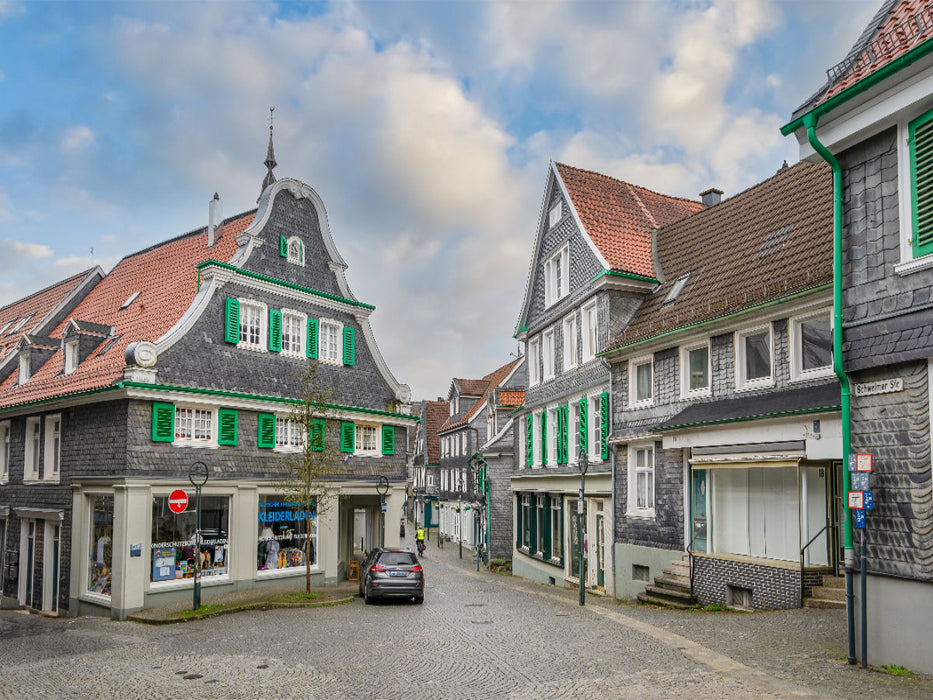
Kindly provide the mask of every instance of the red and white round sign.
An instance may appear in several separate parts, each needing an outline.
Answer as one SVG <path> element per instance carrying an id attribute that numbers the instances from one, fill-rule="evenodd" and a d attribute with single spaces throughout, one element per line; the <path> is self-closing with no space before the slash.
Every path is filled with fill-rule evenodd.
<path id="1" fill-rule="evenodd" d="M 188 503 L 188 497 L 185 491 L 177 488 L 176 490 L 172 491 L 168 500 L 170 509 L 176 514 L 180 514 L 186 510 Z"/>

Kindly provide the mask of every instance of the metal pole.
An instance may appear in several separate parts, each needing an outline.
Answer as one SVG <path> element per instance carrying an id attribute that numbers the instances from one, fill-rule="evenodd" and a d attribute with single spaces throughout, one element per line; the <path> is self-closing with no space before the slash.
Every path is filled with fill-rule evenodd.
<path id="1" fill-rule="evenodd" d="M 201 605 L 201 592 L 200 588 L 201 570 L 200 568 L 201 556 L 201 488 L 198 484 L 196 487 L 196 533 L 195 540 L 196 544 L 195 551 L 195 575 L 193 599 L 193 609 L 198 610 Z"/>
<path id="2" fill-rule="evenodd" d="M 462 559 L 462 514 L 461 516 L 462 508 L 462 495 L 458 498 L 457 517 L 457 530 L 459 545 L 459 558 Z"/>
<path id="3" fill-rule="evenodd" d="M 863 669 L 867 668 L 867 577 L 866 530 L 863 530 L 861 537 L 861 560 L 860 564 L 861 586 L 861 599 L 860 603 L 861 615 L 861 665 Z"/>

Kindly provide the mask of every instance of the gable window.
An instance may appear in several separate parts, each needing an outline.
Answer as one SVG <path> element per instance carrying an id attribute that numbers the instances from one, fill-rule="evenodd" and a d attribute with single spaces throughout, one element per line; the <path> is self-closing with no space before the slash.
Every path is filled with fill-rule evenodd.
<path id="1" fill-rule="evenodd" d="M 9 478 L 11 425 L 11 421 L 0 422 L 0 482 L 6 482 Z M 4 547 L 4 542 L 0 539 L 0 548 Z"/>
<path id="2" fill-rule="evenodd" d="M 45 442 L 43 479 L 56 481 L 59 479 L 60 469 L 61 441 L 61 415 L 54 415 L 45 417 Z"/>
<path id="3" fill-rule="evenodd" d="M 550 208 L 549 213 L 549 227 L 553 228 L 553 227 L 559 223 L 562 217 L 562 205 L 560 201 L 558 201 Z"/>
<path id="4" fill-rule="evenodd" d="M 566 370 L 572 368 L 576 365 L 577 357 L 577 344 L 576 321 L 575 314 L 565 318 L 562 325 L 563 347 L 563 369 Z"/>
<path id="5" fill-rule="evenodd" d="M 262 351 L 266 349 L 263 343 L 263 339 L 265 335 L 266 311 L 265 306 L 257 303 L 240 299 L 239 304 L 239 340 L 238 347 L 248 349 Z"/>
<path id="6" fill-rule="evenodd" d="M 527 357 L 528 355 L 528 368 L 529 386 L 533 386 L 537 384 L 541 381 L 539 373 L 539 339 L 535 338 L 528 342 Z"/>
<path id="7" fill-rule="evenodd" d="M 681 398 L 687 398 L 711 395 L 711 382 L 710 347 L 708 339 L 701 344 L 682 347 L 680 351 L 681 381 Z"/>
<path id="8" fill-rule="evenodd" d="M 736 333 L 736 382 L 737 390 L 751 389 L 773 385 L 772 336 L 770 325 L 763 328 L 756 328 Z"/>
<path id="9" fill-rule="evenodd" d="M 25 384 L 31 376 L 31 372 L 29 351 L 25 350 L 19 354 L 18 377 L 18 384 Z"/>
<path id="10" fill-rule="evenodd" d="M 582 333 L 582 362 L 584 363 L 594 358 L 597 351 L 597 309 L 595 301 L 583 307 L 581 315 L 582 319 L 581 329 Z"/>
<path id="11" fill-rule="evenodd" d="M 792 319 L 789 323 L 789 339 L 791 346 L 790 360 L 791 364 L 791 381 L 804 380 L 832 375 L 832 330 L 831 315 L 829 310 Z"/>
<path id="12" fill-rule="evenodd" d="M 175 406 L 175 444 L 198 446 L 206 446 L 212 444 L 213 440 L 214 413 L 213 409 Z"/>
<path id="13" fill-rule="evenodd" d="M 78 362 L 78 341 L 75 340 L 65 342 L 64 347 L 64 374 L 70 374 L 77 368 Z"/>
<path id="14" fill-rule="evenodd" d="M 545 307 L 550 306 L 569 294 L 569 244 L 565 244 L 545 262 L 544 268 L 545 274 Z"/>
<path id="15" fill-rule="evenodd" d="M 654 445 L 629 446 L 629 478 L 628 501 L 628 514 L 643 517 L 654 517 Z"/>
<path id="16" fill-rule="evenodd" d="M 301 240 L 297 237 L 293 237 L 287 240 L 287 261 L 295 264 L 304 265 L 304 248 Z"/>
<path id="17" fill-rule="evenodd" d="M 632 359 L 629 363 L 630 405 L 634 407 L 651 405 L 653 401 L 653 357 Z"/>
<path id="18" fill-rule="evenodd" d="M 555 374 L 555 357 L 554 329 L 549 329 L 543 333 L 542 347 L 543 363 L 543 379 L 546 381 L 553 378 Z"/>
<path id="19" fill-rule="evenodd" d="M 282 310 L 282 342 L 281 351 L 283 355 L 305 358 L 306 322 L 306 318 L 304 315 L 294 311 Z"/>
<path id="20" fill-rule="evenodd" d="M 332 321 L 321 320 L 319 323 L 319 361 L 330 364 L 341 364 L 340 341 L 342 326 Z"/>
<path id="21" fill-rule="evenodd" d="M 39 417 L 31 417 L 26 419 L 25 438 L 24 463 L 24 481 L 34 481 L 39 479 L 40 436 L 41 432 L 41 425 Z"/>

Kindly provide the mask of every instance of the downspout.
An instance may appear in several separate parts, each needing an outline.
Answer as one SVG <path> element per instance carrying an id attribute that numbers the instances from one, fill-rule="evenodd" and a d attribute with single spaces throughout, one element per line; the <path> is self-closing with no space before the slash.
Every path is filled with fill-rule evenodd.
<path id="1" fill-rule="evenodd" d="M 804 116 L 803 121 L 811 147 L 831 166 L 833 176 L 833 368 L 840 383 L 841 393 L 842 446 L 843 460 L 843 521 L 848 640 L 848 663 L 853 666 L 857 661 L 855 651 L 853 575 L 855 560 L 853 545 L 852 521 L 846 496 L 852 485 L 847 463 L 851 447 L 850 384 L 843 367 L 842 338 L 843 319 L 842 308 L 842 284 L 843 266 L 842 243 L 843 208 L 842 177 L 841 167 L 837 159 L 818 139 L 815 132 L 818 118 L 812 112 Z"/>

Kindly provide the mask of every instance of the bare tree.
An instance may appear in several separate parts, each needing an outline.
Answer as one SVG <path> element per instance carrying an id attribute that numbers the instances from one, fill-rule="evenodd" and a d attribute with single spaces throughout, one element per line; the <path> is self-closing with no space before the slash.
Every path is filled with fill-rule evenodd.
<path id="1" fill-rule="evenodd" d="M 298 424 L 302 438 L 300 451 L 285 458 L 286 473 L 277 486 L 287 500 L 299 505 L 303 511 L 308 530 L 305 539 L 306 593 L 310 593 L 311 583 L 311 545 L 310 528 L 314 518 L 318 518 L 327 508 L 335 495 L 334 481 L 330 478 L 339 471 L 339 463 L 333 442 L 329 443 L 325 438 L 325 422 L 329 415 L 328 403 L 332 394 L 331 390 L 325 388 L 322 378 L 318 374 L 319 363 L 312 359 L 298 376 L 303 390 L 298 403 L 292 407 L 291 420 Z"/>

